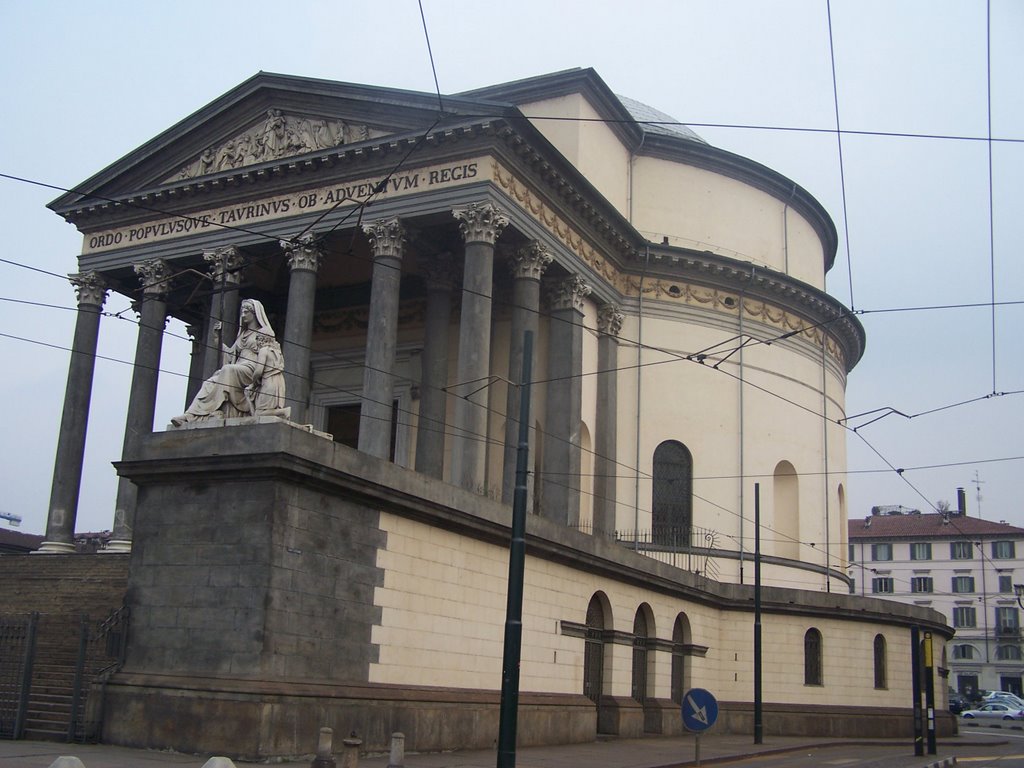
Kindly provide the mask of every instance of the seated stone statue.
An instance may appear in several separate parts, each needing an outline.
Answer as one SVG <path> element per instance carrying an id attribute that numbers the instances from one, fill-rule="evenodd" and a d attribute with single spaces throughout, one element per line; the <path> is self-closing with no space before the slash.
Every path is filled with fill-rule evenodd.
<path id="1" fill-rule="evenodd" d="M 222 360 L 224 364 L 206 380 L 185 412 L 171 419 L 171 426 L 180 427 L 192 422 L 218 418 L 230 418 L 265 415 L 290 416 L 290 408 L 285 407 L 285 392 L 283 356 L 261 301 L 246 298 L 241 304 L 238 336 L 230 347 L 222 345 Z M 220 343 L 220 323 L 214 329 L 216 343 Z"/>

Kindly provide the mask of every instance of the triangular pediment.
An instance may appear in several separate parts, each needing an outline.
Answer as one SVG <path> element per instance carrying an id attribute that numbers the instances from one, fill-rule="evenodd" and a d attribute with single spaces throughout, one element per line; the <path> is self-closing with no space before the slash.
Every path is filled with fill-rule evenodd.
<path id="1" fill-rule="evenodd" d="M 463 121 L 461 114 L 494 113 L 496 106 L 482 99 L 445 97 L 443 119 L 439 120 L 438 95 L 426 93 L 266 73 L 257 74 L 135 150 L 51 203 L 50 208 L 63 213 L 88 205 L 173 187 L 206 177 L 237 174 L 245 170 L 391 136 L 414 135 L 430 127 Z"/>

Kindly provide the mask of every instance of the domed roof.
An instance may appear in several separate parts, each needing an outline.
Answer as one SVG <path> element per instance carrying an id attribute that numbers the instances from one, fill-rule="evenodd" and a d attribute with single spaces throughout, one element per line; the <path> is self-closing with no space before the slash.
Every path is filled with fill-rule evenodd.
<path id="1" fill-rule="evenodd" d="M 639 101 L 620 94 L 615 94 L 618 99 L 645 132 L 680 137 L 707 145 L 706 141 L 690 128 L 669 115 Z"/>

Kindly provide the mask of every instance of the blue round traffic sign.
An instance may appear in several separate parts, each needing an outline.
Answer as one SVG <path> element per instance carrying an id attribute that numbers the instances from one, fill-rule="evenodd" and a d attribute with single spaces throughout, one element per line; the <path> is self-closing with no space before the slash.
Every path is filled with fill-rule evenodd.
<path id="1" fill-rule="evenodd" d="M 683 724 L 688 731 L 700 732 L 709 728 L 716 722 L 718 714 L 718 704 L 715 698 L 709 691 L 699 688 L 693 688 L 684 694 L 681 707 Z"/>

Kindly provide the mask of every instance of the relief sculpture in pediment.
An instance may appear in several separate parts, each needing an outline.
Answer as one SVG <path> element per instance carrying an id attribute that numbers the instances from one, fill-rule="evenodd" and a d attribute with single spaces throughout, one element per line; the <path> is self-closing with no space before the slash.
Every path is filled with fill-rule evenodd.
<path id="1" fill-rule="evenodd" d="M 208 147 L 200 156 L 180 169 L 169 181 L 189 179 L 242 167 L 362 141 L 375 136 L 383 135 L 384 131 L 372 131 L 368 126 L 351 124 L 339 119 L 309 118 L 283 114 L 279 109 L 270 109 L 263 122 L 217 146 Z"/>

